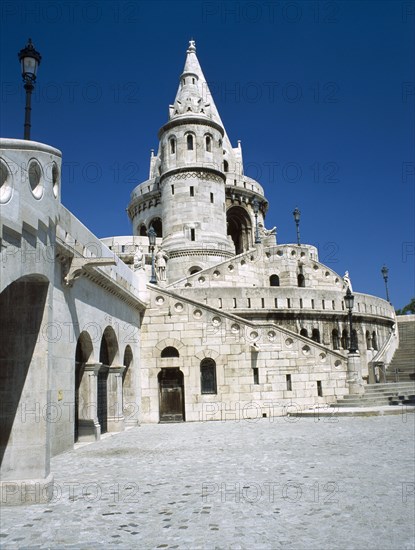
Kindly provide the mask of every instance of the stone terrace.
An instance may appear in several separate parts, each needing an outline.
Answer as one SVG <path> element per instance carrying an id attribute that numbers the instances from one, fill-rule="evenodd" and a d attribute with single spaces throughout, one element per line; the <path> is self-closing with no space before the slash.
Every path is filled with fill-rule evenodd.
<path id="1" fill-rule="evenodd" d="M 347 549 L 378 548 L 382 550 L 414 549 L 414 416 L 402 410 L 402 415 L 379 418 L 283 418 L 218 422 L 144 425 L 55 457 L 52 461 L 56 484 L 54 503 L 2 508 L 0 539 L 2 548 L 95 548 L 104 547 L 152 549 L 157 548 L 196 549 Z"/>

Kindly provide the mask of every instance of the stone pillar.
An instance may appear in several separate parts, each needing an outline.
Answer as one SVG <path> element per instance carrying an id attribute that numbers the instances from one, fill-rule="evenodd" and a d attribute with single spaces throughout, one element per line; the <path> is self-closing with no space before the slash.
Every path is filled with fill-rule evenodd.
<path id="1" fill-rule="evenodd" d="M 124 366 L 116 366 L 109 369 L 107 388 L 108 388 L 108 407 L 107 428 L 108 432 L 120 432 L 125 430 L 125 418 L 123 414 L 123 373 L 126 367 Z"/>
<path id="2" fill-rule="evenodd" d="M 357 353 L 348 353 L 347 364 L 347 381 L 349 388 L 349 394 L 360 395 L 364 393 L 364 389 L 362 377 L 361 360 L 360 355 L 357 351 Z"/>
<path id="3" fill-rule="evenodd" d="M 86 363 L 83 375 L 79 390 L 79 408 L 78 441 L 94 441 L 100 439 L 101 431 L 97 415 L 98 373 L 102 363 Z"/>

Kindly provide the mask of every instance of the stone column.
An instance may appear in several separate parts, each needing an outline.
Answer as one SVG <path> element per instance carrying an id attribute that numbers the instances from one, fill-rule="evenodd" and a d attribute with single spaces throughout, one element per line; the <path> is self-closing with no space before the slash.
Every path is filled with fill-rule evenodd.
<path id="1" fill-rule="evenodd" d="M 83 375 L 79 390 L 79 413 L 78 436 L 78 441 L 94 441 L 100 439 L 101 431 L 97 415 L 98 411 L 97 407 L 98 381 L 98 373 L 101 367 L 101 363 L 86 363 Z"/>
<path id="2" fill-rule="evenodd" d="M 347 381 L 349 388 L 349 394 L 360 395 L 364 393 L 364 389 L 362 377 L 361 360 L 360 355 L 357 351 L 357 353 L 348 353 L 347 362 Z"/>
<path id="3" fill-rule="evenodd" d="M 107 428 L 108 432 L 120 432 L 125 430 L 125 419 L 123 413 L 123 383 L 122 379 L 123 373 L 126 367 L 124 366 L 116 366 L 114 367 L 110 367 L 108 377 L 107 387 L 108 389 L 108 405 Z"/>

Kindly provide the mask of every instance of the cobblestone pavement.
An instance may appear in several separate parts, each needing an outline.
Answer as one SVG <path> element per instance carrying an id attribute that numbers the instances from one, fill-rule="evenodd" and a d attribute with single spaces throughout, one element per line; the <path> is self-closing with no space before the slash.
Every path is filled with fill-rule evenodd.
<path id="1" fill-rule="evenodd" d="M 48 504 L 3 508 L 1 514 L 1 548 L 87 548 L 110 547 L 142 549 L 165 548 L 192 549 L 342 549 L 413 550 L 414 543 L 414 413 L 400 416 L 337 419 L 289 418 L 163 425 L 144 425 L 55 457 L 51 462 L 56 482 L 54 501 Z"/>

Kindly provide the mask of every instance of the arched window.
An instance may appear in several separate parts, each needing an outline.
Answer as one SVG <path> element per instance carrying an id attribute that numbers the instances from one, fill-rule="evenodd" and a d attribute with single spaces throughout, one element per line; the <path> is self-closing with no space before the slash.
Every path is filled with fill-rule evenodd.
<path id="1" fill-rule="evenodd" d="M 229 170 L 229 165 L 227 160 L 224 160 L 223 164 L 224 172 L 228 172 Z"/>
<path id="2" fill-rule="evenodd" d="M 305 287 L 305 278 L 303 274 L 298 274 L 297 279 L 298 283 L 298 287 Z"/>
<path id="3" fill-rule="evenodd" d="M 205 143 L 206 149 L 207 152 L 211 152 L 211 145 L 212 139 L 210 135 L 207 135 L 205 139 Z"/>
<path id="4" fill-rule="evenodd" d="M 320 343 L 320 333 L 319 329 L 314 328 L 312 331 L 312 340 L 318 343 Z"/>
<path id="5" fill-rule="evenodd" d="M 372 346 L 374 350 L 378 350 L 377 337 L 376 333 L 377 332 L 373 331 L 372 336 Z"/>
<path id="6" fill-rule="evenodd" d="M 175 347 L 169 346 L 165 348 L 164 348 L 161 353 L 161 358 L 166 358 L 179 357 L 179 353 L 177 349 Z"/>
<path id="7" fill-rule="evenodd" d="M 198 266 L 194 266 L 189 269 L 189 275 L 192 275 L 202 270 L 202 268 Z"/>
<path id="8" fill-rule="evenodd" d="M 371 335 L 369 331 L 366 331 L 365 335 L 366 343 L 366 347 L 369 351 L 372 347 L 372 339 Z"/>
<path id="9" fill-rule="evenodd" d="M 340 342 L 338 330 L 337 329 L 333 329 L 332 334 L 332 345 L 334 350 L 339 350 L 340 346 Z"/>
<path id="10" fill-rule="evenodd" d="M 194 149 L 193 136 L 194 135 L 188 134 L 187 137 L 187 150 L 192 150 Z"/>
<path id="11" fill-rule="evenodd" d="M 214 360 L 210 358 L 207 358 L 202 361 L 200 365 L 201 385 L 201 394 L 217 394 L 216 373 L 216 364 Z"/>
<path id="12" fill-rule="evenodd" d="M 308 338 L 308 333 L 307 329 L 303 328 L 300 331 L 300 335 L 304 337 Z"/>
<path id="13" fill-rule="evenodd" d="M 175 154 L 176 152 L 176 141 L 174 137 L 170 138 L 170 152 L 171 154 Z"/>
<path id="14" fill-rule="evenodd" d="M 152 226 L 156 233 L 156 235 L 159 239 L 160 238 L 163 236 L 162 229 L 162 220 L 159 218 L 153 218 L 149 224 L 149 226 Z"/>
<path id="15" fill-rule="evenodd" d="M 147 229 L 145 225 L 146 224 L 141 224 L 139 231 L 139 235 L 142 236 L 147 236 Z"/>
<path id="16" fill-rule="evenodd" d="M 349 335 L 347 330 L 345 328 L 342 333 L 341 342 L 342 348 L 346 350 L 349 349 Z"/>
<path id="17" fill-rule="evenodd" d="M 275 274 L 274 274 L 269 277 L 270 286 L 276 287 L 280 286 L 280 283 L 279 276 Z"/>

